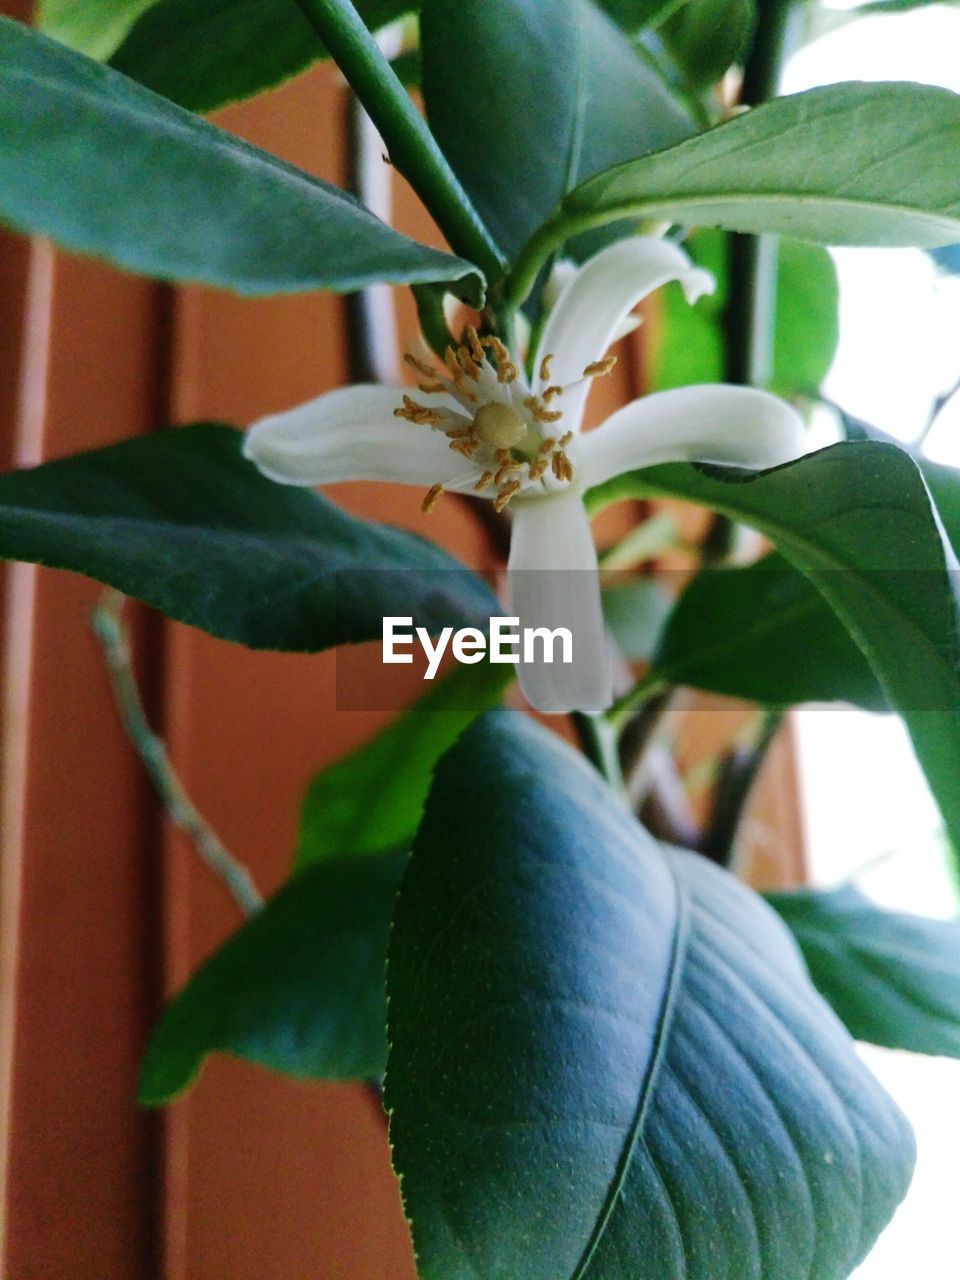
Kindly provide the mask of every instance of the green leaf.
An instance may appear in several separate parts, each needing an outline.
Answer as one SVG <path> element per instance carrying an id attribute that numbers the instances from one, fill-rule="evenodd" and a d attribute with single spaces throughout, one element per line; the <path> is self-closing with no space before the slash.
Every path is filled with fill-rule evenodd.
<path id="1" fill-rule="evenodd" d="M 87 574 L 211 634 L 255 648 L 315 651 L 335 644 L 381 638 L 383 615 L 415 616 L 432 630 L 440 625 L 484 621 L 500 607 L 484 582 L 431 543 L 399 530 L 354 518 L 312 491 L 274 484 L 241 455 L 241 433 L 225 426 L 205 424 L 165 431 L 0 477 L 0 557 L 35 562 Z"/>
<path id="2" fill-rule="evenodd" d="M 715 84 L 733 63 L 741 63 L 750 46 L 757 20 L 755 0 L 687 0 L 662 27 L 663 40 L 682 70 L 684 80 L 694 88 L 706 89 Z"/>
<path id="3" fill-rule="evenodd" d="M 620 25 L 633 35 L 645 26 L 657 27 L 689 0 L 600 0 L 601 7 Z"/>
<path id="4" fill-rule="evenodd" d="M 812 582 L 775 553 L 746 568 L 712 568 L 701 571 L 686 588 L 663 627 L 647 680 L 669 684 L 686 685 L 771 706 L 843 700 L 872 711 L 888 711 L 889 705 L 865 656 Z"/>
<path id="5" fill-rule="evenodd" d="M 666 494 L 712 508 L 767 533 L 787 559 L 816 585 L 867 657 L 892 708 L 905 718 L 919 759 L 942 812 L 954 847 L 960 849 L 960 668 L 956 560 L 945 540 L 919 469 L 908 455 L 893 445 L 865 441 L 838 444 L 766 473 L 748 473 L 679 465 L 621 475 L 591 495 L 592 509 L 619 498 Z"/>
<path id="6" fill-rule="evenodd" d="M 936 246 L 960 240 L 960 195 L 952 176 L 960 160 L 960 96 L 942 88 L 902 83 L 844 83 L 776 99 L 667 150 L 623 164 L 583 183 L 565 198 L 550 239 L 626 217 L 709 225 L 747 233 L 765 232 L 835 244 Z"/>
<path id="7" fill-rule="evenodd" d="M 39 0 L 37 12 L 37 25 L 44 33 L 89 56 L 101 59 L 108 58 L 143 12 L 156 4 L 158 0 Z"/>
<path id="8" fill-rule="evenodd" d="M 249 97 L 277 85 L 300 72 L 320 58 L 329 56 L 294 0 L 160 0 L 149 7 L 113 54 L 111 65 L 142 84 L 192 111 L 208 112 L 233 101 Z M 377 30 L 415 7 L 414 0 L 358 0 L 357 10 L 371 30 Z"/>
<path id="9" fill-rule="evenodd" d="M 450 281 L 452 290 L 476 295 L 482 281 L 478 270 L 460 259 L 415 243 L 383 224 L 348 195 L 201 120 L 113 71 L 17 23 L 0 19 L 0 216 L 18 229 L 50 236 L 69 249 L 106 258 L 123 268 L 166 279 L 202 281 L 248 294 L 286 293 L 313 289 L 356 290 L 374 282 Z"/>
<path id="10" fill-rule="evenodd" d="M 815 984 L 857 1040 L 927 1054 L 960 1058 L 960 924 L 879 909 L 854 887 L 848 886 L 831 892 L 803 891 L 768 895 L 768 900 L 794 934 Z"/>
<path id="11" fill-rule="evenodd" d="M 815 394 L 833 362 L 839 336 L 838 311 L 839 293 L 834 262 L 825 248 L 805 242 L 780 240 L 777 256 L 777 284 L 771 386 L 784 396 Z M 687 304 L 678 285 L 663 291 L 659 321 L 653 329 L 649 345 L 650 388 L 658 389 L 724 380 L 725 314 L 729 292 L 728 279 L 727 234 L 706 228 L 693 234 L 684 244 L 693 261 L 711 271 L 718 285 L 714 294 L 703 297 L 693 308 Z"/>
<path id="12" fill-rule="evenodd" d="M 574 183 L 611 165 L 677 141 L 692 132 L 692 122 L 655 73 L 633 50 L 623 34 L 588 0 L 424 0 L 421 18 L 422 84 L 431 128 L 494 237 L 512 258 Z"/>
<path id="13" fill-rule="evenodd" d="M 763 901 L 705 858 L 657 847 L 584 761 L 544 729 L 502 710 L 480 719 L 441 762 L 397 901 L 388 954 L 388 1062 L 385 1094 L 393 1152 L 423 1280 L 793 1280 L 842 1280 L 866 1252 L 905 1192 L 914 1161 L 907 1122 L 861 1063 L 845 1030 L 811 988 L 791 937 Z"/>
<path id="14" fill-rule="evenodd" d="M 148 1106 L 167 1102 L 191 1084 L 208 1054 L 227 1052 L 290 1076 L 307 1079 L 370 1080 L 380 1077 L 386 1060 L 384 970 L 388 933 L 397 885 L 407 854 L 395 853 L 380 858 L 344 859 L 309 868 L 286 883 L 270 901 L 209 957 L 167 1008 L 151 1039 L 141 1077 L 140 1100 Z"/>
<path id="15" fill-rule="evenodd" d="M 504 687 L 516 672 L 512 666 L 486 664 L 458 667 L 379 734 L 312 779 L 301 812 L 295 862 L 297 868 L 345 855 L 376 853 L 391 847 L 409 847 L 420 821 L 436 762 L 478 715 L 501 702 Z"/>

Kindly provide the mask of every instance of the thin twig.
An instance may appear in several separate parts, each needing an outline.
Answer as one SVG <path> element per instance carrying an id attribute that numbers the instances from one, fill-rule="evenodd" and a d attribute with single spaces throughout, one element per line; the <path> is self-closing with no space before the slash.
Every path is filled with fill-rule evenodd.
<path id="1" fill-rule="evenodd" d="M 121 719 L 129 739 L 140 757 L 170 818 L 190 839 L 209 868 L 223 882 L 244 915 L 250 915 L 262 908 L 263 900 L 245 867 L 231 855 L 219 838 L 193 805 L 171 763 L 162 740 L 153 733 L 147 720 L 132 668 L 129 643 L 122 617 L 125 597 L 117 591 L 107 590 L 93 612 L 92 627 L 103 651 L 106 667 Z"/>

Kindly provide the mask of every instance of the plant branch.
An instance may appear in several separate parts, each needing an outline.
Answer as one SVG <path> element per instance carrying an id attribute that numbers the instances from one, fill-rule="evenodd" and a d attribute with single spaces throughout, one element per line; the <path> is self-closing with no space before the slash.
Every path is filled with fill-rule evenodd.
<path id="1" fill-rule="evenodd" d="M 190 838 L 204 862 L 225 885 L 244 915 L 250 915 L 262 908 L 263 900 L 245 867 L 233 857 L 193 805 L 171 763 L 163 743 L 150 729 L 133 673 L 128 638 L 123 624 L 122 613 L 125 596 L 110 589 L 103 595 L 92 616 L 93 630 L 101 645 L 108 674 L 121 719 L 129 739 L 143 762 L 163 805 L 173 822 Z"/>
<path id="2" fill-rule="evenodd" d="M 479 266 L 490 281 L 497 279 L 505 266 L 501 255 L 429 130 L 384 54 L 349 0 L 296 0 L 299 9 L 318 35 L 358 97 L 383 138 L 393 165 L 408 179 L 455 252 Z"/>

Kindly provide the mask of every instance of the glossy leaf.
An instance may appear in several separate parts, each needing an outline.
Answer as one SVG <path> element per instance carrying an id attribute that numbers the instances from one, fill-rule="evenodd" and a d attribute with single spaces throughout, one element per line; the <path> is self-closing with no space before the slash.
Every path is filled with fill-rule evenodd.
<path id="1" fill-rule="evenodd" d="M 313 492 L 268 481 L 240 452 L 241 435 L 230 427 L 206 424 L 166 431 L 0 477 L 0 557 L 35 562 L 87 574 L 211 634 L 252 647 L 309 651 L 340 643 L 381 638 L 383 615 L 416 616 L 426 626 L 484 621 L 499 605 L 483 582 L 434 545 L 402 531 L 354 518 Z"/>
<path id="2" fill-rule="evenodd" d="M 295 863 L 298 868 L 346 854 L 377 853 L 390 847 L 409 847 L 420 821 L 436 762 L 478 715 L 499 703 L 505 686 L 515 673 L 515 667 L 486 664 L 458 667 L 376 736 L 312 779 L 301 811 Z"/>
<path id="3" fill-rule="evenodd" d="M 622 654 L 629 659 L 648 661 L 655 650 L 664 625 L 671 613 L 671 599 L 662 586 L 653 579 L 643 578 L 638 580 L 608 585 L 603 591 L 602 600 L 605 621 Z"/>
<path id="4" fill-rule="evenodd" d="M 495 239 L 511 257 L 554 209 L 565 192 L 576 182 L 611 165 L 673 143 L 692 132 L 693 124 L 652 69 L 639 58 L 621 32 L 588 0 L 424 0 L 421 16 L 422 82 L 430 126 Z"/>
<path id="5" fill-rule="evenodd" d="M 158 0 L 141 17 L 111 58 L 111 66 L 191 111 L 206 112 L 273 87 L 300 72 L 327 53 L 294 0 Z M 357 10 L 370 28 L 375 31 L 415 7 L 413 0 L 359 0 Z"/>
<path id="6" fill-rule="evenodd" d="M 423 1280 L 507 1280 L 842 1280 L 865 1253 L 905 1192 L 914 1161 L 907 1122 L 862 1065 L 846 1032 L 812 989 L 790 936 L 763 901 L 706 859 L 656 846 L 585 762 L 546 730 L 503 710 L 477 721 L 441 762 L 397 901 L 388 954 L 389 1052 L 385 1094 L 393 1152 Z"/>
<path id="7" fill-rule="evenodd" d="M 650 678 L 776 706 L 808 702 L 846 701 L 872 711 L 888 711 L 888 704 L 867 659 L 813 583 L 781 557 L 773 554 L 746 568 L 714 568 L 701 571 L 687 586 L 666 622 L 652 660 Z"/>
<path id="8" fill-rule="evenodd" d="M 80 52 L 95 58 L 108 58 L 143 12 L 155 4 L 158 0 L 39 0 L 36 19 L 38 27 L 45 33 Z"/>
<path id="9" fill-rule="evenodd" d="M 896 446 L 868 441 L 838 444 L 766 473 L 747 473 L 678 465 L 621 475 L 590 497 L 594 508 L 621 497 L 669 495 L 715 509 L 767 533 L 785 557 L 817 586 L 866 656 L 891 706 L 905 718 L 918 756 L 940 806 L 955 848 L 960 844 L 960 661 L 956 559 L 944 538 L 921 474 L 913 460 Z"/>
<path id="10" fill-rule="evenodd" d="M 935 246 L 960 240 L 960 196 L 951 176 L 960 159 L 960 95 L 927 85 L 892 83 L 848 83 L 820 88 L 770 101 L 665 151 L 623 164 L 583 183 L 565 198 L 557 223 L 556 236 L 627 217 L 721 227 L 740 232 L 768 232 L 826 243 Z"/>
<path id="11" fill-rule="evenodd" d="M 386 1055 L 384 973 L 388 931 L 397 885 L 407 854 L 395 853 L 380 858 L 346 859 L 312 867 L 288 881 L 271 900 L 208 958 L 167 1008 L 151 1039 L 141 1075 L 140 1100 L 147 1105 L 160 1105 L 183 1091 L 195 1079 L 205 1058 L 213 1052 L 229 1053 L 290 1076 L 307 1079 L 372 1080 L 382 1075 Z"/>
<path id="12" fill-rule="evenodd" d="M 0 19 L 0 217 L 21 230 L 48 235 L 69 249 L 106 258 L 129 270 L 166 279 L 203 281 L 247 294 L 285 293 L 324 288 L 351 292 L 373 282 L 449 281 L 453 290 L 478 296 L 480 273 L 462 260 L 418 244 L 391 229 L 342 191 L 291 166 L 180 109 L 121 75 L 17 23 Z"/>
<path id="13" fill-rule="evenodd" d="M 931 919 L 880 909 L 852 886 L 832 891 L 801 891 L 768 895 L 768 900 L 793 933 L 807 963 L 813 982 L 857 1039 L 920 1053 L 960 1058 L 960 922 Z"/>

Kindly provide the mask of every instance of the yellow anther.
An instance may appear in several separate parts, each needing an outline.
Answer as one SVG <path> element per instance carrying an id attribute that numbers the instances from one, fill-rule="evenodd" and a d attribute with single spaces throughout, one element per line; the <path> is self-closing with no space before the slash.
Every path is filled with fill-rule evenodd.
<path id="1" fill-rule="evenodd" d="M 496 449 L 510 449 L 520 444 L 527 437 L 528 430 L 527 421 L 511 406 L 491 401 L 480 406 L 473 420 L 473 427 L 480 439 L 486 444 Z"/>
<path id="2" fill-rule="evenodd" d="M 523 464 L 511 461 L 502 465 L 494 477 L 494 484 L 498 487 L 502 485 L 510 475 L 522 470 Z"/>
<path id="3" fill-rule="evenodd" d="M 498 495 L 493 504 L 495 509 L 498 513 L 503 511 L 514 495 L 522 486 L 520 481 L 512 481 L 503 488 Z"/>
<path id="4" fill-rule="evenodd" d="M 485 358 L 484 351 L 479 339 L 476 329 L 469 324 L 465 329 L 467 339 L 473 360 L 478 364 L 482 364 Z"/>
<path id="5" fill-rule="evenodd" d="M 491 471 L 485 471 L 473 487 L 474 491 L 480 491 L 489 486 L 494 481 L 494 473 Z"/>
<path id="6" fill-rule="evenodd" d="M 617 363 L 617 356 L 609 355 L 600 360 L 587 365 L 583 371 L 583 376 L 589 378 L 605 376 L 610 373 Z"/>
<path id="7" fill-rule="evenodd" d="M 467 458 L 472 458 L 476 453 L 479 447 L 479 442 L 474 439 L 467 438 L 463 439 L 453 439 L 449 441 L 449 448 Z"/>
<path id="8" fill-rule="evenodd" d="M 554 476 L 559 480 L 564 481 L 568 481 L 572 479 L 573 475 L 573 468 L 567 456 L 561 449 L 552 454 L 551 459 L 551 465 Z"/>
<path id="9" fill-rule="evenodd" d="M 444 391 L 446 387 L 438 380 L 427 382 L 418 382 L 417 386 L 419 391 L 429 394 L 436 394 Z"/>
<path id="10" fill-rule="evenodd" d="M 530 397 L 524 400 L 524 406 L 528 408 L 536 420 L 542 423 L 551 423 L 559 421 L 563 416 L 563 411 L 549 411 L 538 397 Z"/>
<path id="11" fill-rule="evenodd" d="M 455 382 L 463 378 L 463 371 L 459 362 L 458 355 L 452 346 L 448 345 L 445 350 L 444 356 L 448 371 Z"/>
<path id="12" fill-rule="evenodd" d="M 416 423 L 437 426 L 442 423 L 442 416 L 438 411 L 419 404 L 408 395 L 403 394 L 403 405 L 394 409 L 394 416 Z"/>
<path id="13" fill-rule="evenodd" d="M 489 336 L 480 340 L 482 345 L 494 353 L 497 364 L 497 374 L 499 382 L 508 384 L 516 381 L 519 375 L 519 371 L 515 363 L 511 360 L 508 349 L 500 339 L 494 336 Z"/>
<path id="14" fill-rule="evenodd" d="M 541 397 L 544 402 L 548 402 L 555 397 L 563 395 L 564 387 L 557 385 L 551 385 L 544 390 Z"/>
<path id="15" fill-rule="evenodd" d="M 546 437 L 541 443 L 539 447 L 539 452 L 542 454 L 546 454 L 555 448 L 558 442 L 555 437 Z"/>
<path id="16" fill-rule="evenodd" d="M 553 354 L 546 354 L 541 360 L 539 368 L 539 378 L 541 383 L 547 383 L 550 377 L 550 370 L 551 364 L 554 358 Z"/>
<path id="17" fill-rule="evenodd" d="M 444 492 L 444 486 L 438 482 L 432 486 L 428 491 L 421 505 L 421 509 L 424 514 L 430 514 L 433 510 Z"/>
<path id="18" fill-rule="evenodd" d="M 540 479 L 547 469 L 548 463 L 546 459 L 540 459 L 529 465 L 528 478 L 532 481 L 536 481 Z"/>
<path id="19" fill-rule="evenodd" d="M 412 354 L 407 352 L 403 357 L 406 364 L 417 372 L 427 378 L 432 379 L 437 378 L 437 370 L 431 365 L 421 360 Z"/>
<path id="20" fill-rule="evenodd" d="M 559 443 L 560 447 L 564 448 L 572 442 L 574 435 L 573 431 L 568 431 L 560 438 Z"/>
<path id="21" fill-rule="evenodd" d="M 500 448 L 495 450 L 494 456 L 497 462 L 502 465 L 512 460 L 512 456 L 508 448 Z"/>
<path id="22" fill-rule="evenodd" d="M 459 362 L 465 374 L 475 382 L 479 380 L 481 370 L 479 365 L 473 358 L 468 348 L 464 346 L 460 346 L 457 350 L 457 354 Z"/>

